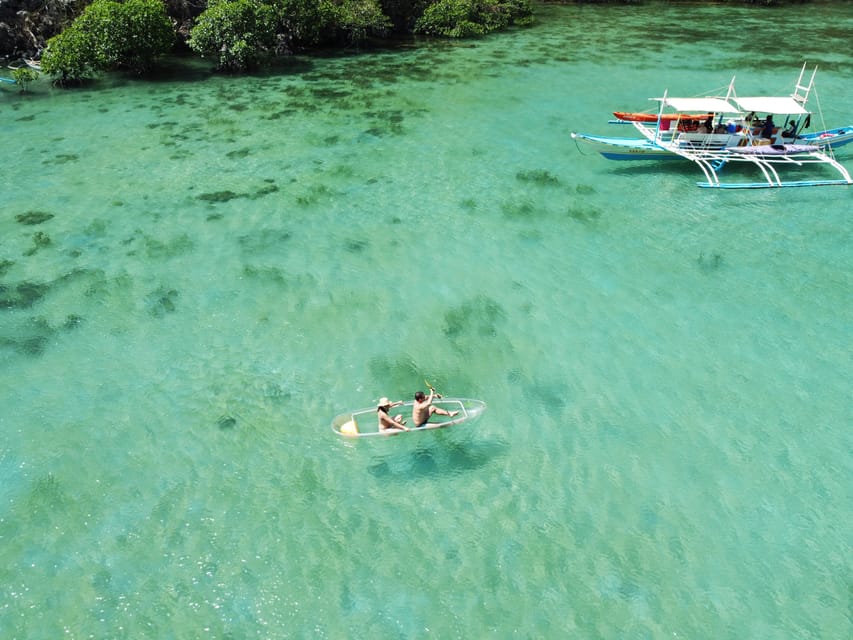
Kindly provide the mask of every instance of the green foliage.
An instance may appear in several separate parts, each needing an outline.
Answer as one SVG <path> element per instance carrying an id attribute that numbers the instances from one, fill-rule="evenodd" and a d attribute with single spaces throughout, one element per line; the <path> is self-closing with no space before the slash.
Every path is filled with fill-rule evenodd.
<path id="1" fill-rule="evenodd" d="M 218 67 L 223 70 L 238 71 L 248 70 L 256 66 L 260 60 L 275 44 L 276 13 L 271 6 L 257 0 L 212 0 L 207 8 L 200 16 L 191 31 L 188 43 L 191 49 L 204 56 L 217 57 Z"/>
<path id="2" fill-rule="evenodd" d="M 425 9 L 436 0 L 379 0 L 384 14 L 389 17 L 393 24 L 395 30 L 406 33 L 411 32 L 416 21 L 423 13 Z"/>
<path id="3" fill-rule="evenodd" d="M 149 70 L 157 56 L 169 51 L 174 43 L 174 32 L 162 0 L 127 0 L 120 2 L 109 0 L 95 0 L 75 22 L 81 22 L 81 27 L 93 35 L 95 49 L 94 53 L 100 69 L 126 69 L 136 73 L 143 73 Z"/>
<path id="4" fill-rule="evenodd" d="M 377 0 L 268 0 L 273 2 L 277 12 L 279 34 L 294 48 L 315 45 L 327 42 L 340 41 L 355 43 L 365 40 L 370 34 L 381 34 L 391 27 L 391 22 L 383 12 Z"/>
<path id="5" fill-rule="evenodd" d="M 531 22 L 532 10 L 529 0 L 439 0 L 426 8 L 422 16 L 416 21 L 414 29 L 416 33 L 457 38 L 474 37 L 496 30 L 502 29 L 511 24 L 523 24 Z"/>
<path id="6" fill-rule="evenodd" d="M 16 83 L 21 86 L 21 91 L 26 93 L 28 84 L 38 78 L 38 73 L 34 70 L 27 67 L 21 67 L 14 70 L 12 76 Z"/>
<path id="7" fill-rule="evenodd" d="M 216 57 L 219 69 L 230 71 L 243 71 L 253 68 L 270 52 L 288 52 L 299 48 L 340 40 L 360 42 L 373 33 L 380 33 L 392 26 L 376 0 L 214 0 L 199 17 L 190 34 L 189 47 L 202 55 Z"/>
<path id="8" fill-rule="evenodd" d="M 469 18 L 472 12 L 472 0 L 439 0 L 426 9 L 421 17 L 415 24 L 415 32 L 430 35 L 439 35 L 453 37 L 460 37 L 462 31 L 469 31 L 473 24 Z"/>
<path id="9" fill-rule="evenodd" d="M 316 45 L 324 39 L 334 23 L 335 15 L 335 7 L 329 0 L 273 0 L 276 11 L 279 31 L 291 46 L 298 47 Z"/>
<path id="10" fill-rule="evenodd" d="M 174 43 L 174 31 L 162 0 L 128 0 L 121 2 L 110 0 L 94 0 L 71 25 L 58 35 L 50 39 L 42 60 L 42 71 L 57 77 L 63 83 L 79 81 L 98 71 L 116 69 L 125 69 L 135 73 L 143 73 L 149 70 L 158 56 L 168 52 Z"/>
<path id="11" fill-rule="evenodd" d="M 532 24 L 533 20 L 533 8 L 530 0 L 505 0 L 496 4 L 498 8 L 498 12 L 504 14 L 507 18 L 506 25 L 513 25 L 524 26 Z"/>
<path id="12" fill-rule="evenodd" d="M 376 0 L 341 0 L 337 2 L 330 2 L 334 9 L 334 17 L 335 25 L 339 31 L 346 35 L 347 39 L 352 42 L 359 42 L 365 40 L 370 33 L 381 33 L 391 27 L 391 22 L 383 12 Z"/>
<path id="13" fill-rule="evenodd" d="M 97 67 L 93 53 L 93 44 L 91 34 L 86 33 L 73 22 L 69 27 L 59 34 L 48 40 L 46 49 L 41 57 L 41 67 L 43 72 L 57 78 L 60 84 L 77 83 L 90 76 L 94 73 Z"/>
<path id="14" fill-rule="evenodd" d="M 210 0 L 190 31 L 187 43 L 192 50 L 215 60 L 219 69 L 229 71 L 245 71 L 256 67 L 266 57 L 324 44 L 362 42 L 372 36 L 384 36 L 389 29 L 450 37 L 472 37 L 532 20 L 531 0 Z M 176 36 L 162 0 L 94 0 L 63 32 L 48 41 L 48 47 L 42 57 L 42 70 L 63 83 L 78 82 L 103 70 L 122 69 L 142 73 L 150 69 L 157 57 L 170 49 Z"/>

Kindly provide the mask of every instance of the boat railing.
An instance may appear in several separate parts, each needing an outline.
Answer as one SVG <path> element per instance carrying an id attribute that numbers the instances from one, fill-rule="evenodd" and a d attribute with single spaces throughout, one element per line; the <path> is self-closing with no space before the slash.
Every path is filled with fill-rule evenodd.
<path id="1" fill-rule="evenodd" d="M 732 140 L 733 134 L 725 133 L 715 134 L 693 133 L 683 133 L 674 141 L 680 145 L 702 150 L 707 149 L 721 149 L 732 145 Z"/>
<path id="2" fill-rule="evenodd" d="M 468 416 L 468 412 L 463 402 L 459 400 L 449 400 L 445 401 L 442 399 L 433 402 L 433 404 L 438 405 L 449 411 L 457 410 L 459 413 L 455 420 L 458 421 L 465 420 Z"/>

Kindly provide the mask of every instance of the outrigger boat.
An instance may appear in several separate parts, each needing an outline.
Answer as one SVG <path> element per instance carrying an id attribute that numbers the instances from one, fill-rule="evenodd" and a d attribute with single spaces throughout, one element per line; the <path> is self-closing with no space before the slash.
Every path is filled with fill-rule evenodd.
<path id="1" fill-rule="evenodd" d="M 434 400 L 432 404 L 449 412 L 459 412 L 453 417 L 434 414 L 426 425 L 418 428 L 411 428 L 407 431 L 399 430 L 390 430 L 379 432 L 378 427 L 377 409 L 375 406 L 338 415 L 333 420 L 331 424 L 333 432 L 346 437 L 369 437 L 408 434 L 430 430 L 445 428 L 465 422 L 473 421 L 482 415 L 486 408 L 486 403 L 480 400 L 463 398 L 443 398 Z M 390 409 L 389 416 L 402 415 L 410 418 L 414 401 L 409 401 Z"/>
<path id="2" fill-rule="evenodd" d="M 654 121 L 637 119 L 630 122 L 643 138 L 603 136 L 572 132 L 572 138 L 599 145 L 603 157 L 615 160 L 647 160 L 684 159 L 692 161 L 702 169 L 707 181 L 697 183 L 700 187 L 741 188 L 839 185 L 853 184 L 850 174 L 834 157 L 834 149 L 853 141 L 853 126 L 805 134 L 802 130 L 809 127 L 812 115 L 805 107 L 814 85 L 815 68 L 807 84 L 802 83 L 807 69 L 805 64 L 791 96 L 736 97 L 733 78 L 724 96 L 681 98 L 666 95 L 652 99 L 659 102 L 658 115 Z M 780 177 L 777 167 L 810 167 L 816 165 L 830 167 L 840 174 L 840 179 L 826 179 L 786 181 Z M 729 162 L 746 163 L 761 170 L 765 181 L 728 183 L 720 181 L 718 174 Z M 785 116 L 778 121 L 789 125 L 784 130 L 774 123 L 774 116 Z M 702 114 L 707 120 L 700 126 L 693 125 Z M 755 113 L 767 113 L 764 121 L 756 120 Z"/>

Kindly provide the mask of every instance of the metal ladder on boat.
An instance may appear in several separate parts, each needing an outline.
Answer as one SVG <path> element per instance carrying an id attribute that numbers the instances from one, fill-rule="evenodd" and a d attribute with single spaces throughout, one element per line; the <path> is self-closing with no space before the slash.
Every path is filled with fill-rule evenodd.
<path id="1" fill-rule="evenodd" d="M 794 92 L 790 96 L 801 105 L 805 105 L 807 101 L 814 84 L 814 79 L 818 69 L 817 65 L 812 72 L 807 86 L 803 84 L 803 78 L 806 72 L 807 63 L 804 63 L 798 79 L 796 83 Z"/>

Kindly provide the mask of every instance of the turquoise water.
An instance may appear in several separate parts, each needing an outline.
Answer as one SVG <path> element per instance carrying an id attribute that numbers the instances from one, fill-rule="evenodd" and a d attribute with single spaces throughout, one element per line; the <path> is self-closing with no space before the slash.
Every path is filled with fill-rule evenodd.
<path id="1" fill-rule="evenodd" d="M 850 39 L 853 7 L 763 11 L 738 8 L 541 8 L 538 26 L 470 43 L 424 44 L 395 51 L 299 60 L 273 74 L 248 78 L 219 77 L 181 61 L 189 80 L 104 80 L 91 90 L 59 91 L 40 83 L 28 97 L 4 89 L 0 104 L 4 152 L 0 226 L 0 638 L 763 638 L 849 638 L 853 633 L 851 541 L 853 241 L 850 188 L 718 192 L 696 188 L 701 173 L 691 166 L 615 164 L 573 144 L 570 130 L 606 133 L 612 109 L 642 110 L 664 90 L 691 95 L 725 85 L 737 73 L 739 93 L 789 93 L 804 60 L 820 65 L 817 86 L 827 126 L 853 124 Z M 490 408 L 476 425 L 371 442 L 343 442 L 328 427 L 335 414 L 369 405 L 382 395 L 408 399 L 426 377 L 446 394 L 484 399 Z"/>

